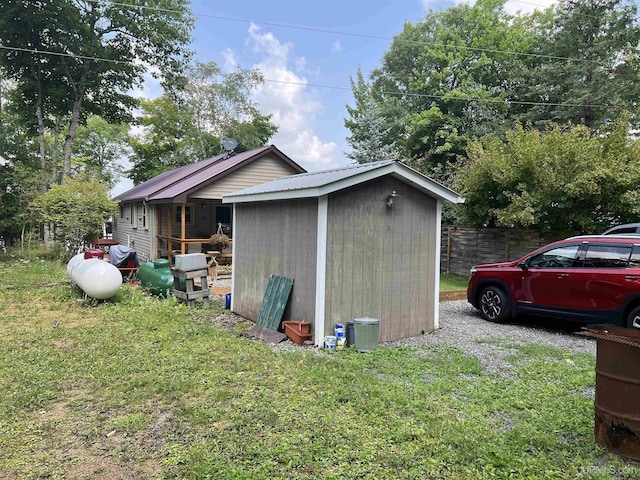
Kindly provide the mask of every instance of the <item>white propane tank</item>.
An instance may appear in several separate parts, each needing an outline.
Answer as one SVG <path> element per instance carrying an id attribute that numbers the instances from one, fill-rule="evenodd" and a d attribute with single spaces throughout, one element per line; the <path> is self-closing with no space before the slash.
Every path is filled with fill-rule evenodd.
<path id="1" fill-rule="evenodd" d="M 75 256 L 68 262 L 67 271 L 73 283 L 75 284 L 90 297 L 101 300 L 110 298 L 116 294 L 122 285 L 122 274 L 114 265 L 101 259 L 95 258 L 85 259 L 82 253 Z"/>

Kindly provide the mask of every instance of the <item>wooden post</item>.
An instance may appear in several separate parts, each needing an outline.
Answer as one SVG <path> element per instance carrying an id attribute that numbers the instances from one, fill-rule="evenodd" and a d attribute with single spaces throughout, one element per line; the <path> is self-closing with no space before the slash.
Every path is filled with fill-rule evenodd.
<path id="1" fill-rule="evenodd" d="M 182 203 L 181 208 L 181 240 L 184 240 L 186 237 L 186 203 Z M 181 253 L 183 254 L 187 253 L 185 251 L 186 244 L 182 241 L 180 242 L 181 248 Z M 193 216 L 194 212 L 192 212 Z"/>
<path id="2" fill-rule="evenodd" d="M 506 231 L 505 251 L 505 255 L 504 262 L 509 261 L 510 253 L 510 231 L 508 228 Z"/>
<path id="3" fill-rule="evenodd" d="M 448 226 L 447 229 L 447 268 L 446 273 L 448 274 L 450 273 L 451 253 L 451 226 Z"/>
<path id="4" fill-rule="evenodd" d="M 161 211 L 162 205 L 157 205 L 156 208 L 156 245 L 157 251 L 156 258 L 161 258 L 161 240 L 157 237 L 162 234 L 162 220 Z"/>
<path id="5" fill-rule="evenodd" d="M 173 204 L 169 203 L 167 206 L 167 222 L 168 228 L 167 235 L 168 239 L 173 237 L 173 227 L 172 223 L 173 211 Z M 167 240 L 168 257 L 171 266 L 173 263 L 173 251 L 172 253 L 173 247 L 171 240 Z"/>

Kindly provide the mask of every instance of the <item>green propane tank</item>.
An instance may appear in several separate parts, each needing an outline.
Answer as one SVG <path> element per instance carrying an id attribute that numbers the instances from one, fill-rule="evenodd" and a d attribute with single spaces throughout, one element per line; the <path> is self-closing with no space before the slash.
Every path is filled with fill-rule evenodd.
<path id="1" fill-rule="evenodd" d="M 173 288 L 173 277 L 170 270 L 170 265 L 168 259 L 158 259 L 152 262 L 146 262 L 139 266 L 137 274 L 137 278 L 141 286 L 149 290 L 152 294 L 164 296 L 168 296 Z"/>

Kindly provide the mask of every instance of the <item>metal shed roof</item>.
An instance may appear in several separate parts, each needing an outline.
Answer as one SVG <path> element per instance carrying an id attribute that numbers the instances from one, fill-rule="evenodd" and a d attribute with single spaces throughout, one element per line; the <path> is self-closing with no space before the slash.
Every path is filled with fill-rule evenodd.
<path id="1" fill-rule="evenodd" d="M 370 163 L 351 165 L 346 167 L 310 173 L 292 175 L 259 185 L 225 195 L 222 203 L 236 203 L 318 197 L 387 175 L 392 175 L 412 185 L 422 191 L 437 198 L 455 203 L 463 203 L 465 199 L 452 190 L 409 167 L 395 160 L 387 160 Z"/>
<path id="2" fill-rule="evenodd" d="M 268 153 L 273 153 L 300 172 L 304 172 L 304 169 L 274 146 L 272 145 L 232 155 L 227 158 L 227 154 L 223 154 L 191 164 L 186 165 L 160 174 L 115 197 L 114 200 L 127 201 L 135 200 L 156 201 L 184 201 L 189 194 L 236 170 L 242 166 Z"/>

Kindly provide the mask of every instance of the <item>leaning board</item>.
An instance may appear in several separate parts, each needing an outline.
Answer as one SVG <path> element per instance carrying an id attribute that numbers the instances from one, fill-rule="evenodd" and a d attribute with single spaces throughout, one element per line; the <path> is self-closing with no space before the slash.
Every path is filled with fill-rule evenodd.
<path id="1" fill-rule="evenodd" d="M 256 322 L 257 326 L 277 331 L 279 327 L 293 284 L 294 280 L 292 279 L 275 275 L 271 275 L 267 286 L 260 311 Z"/>

